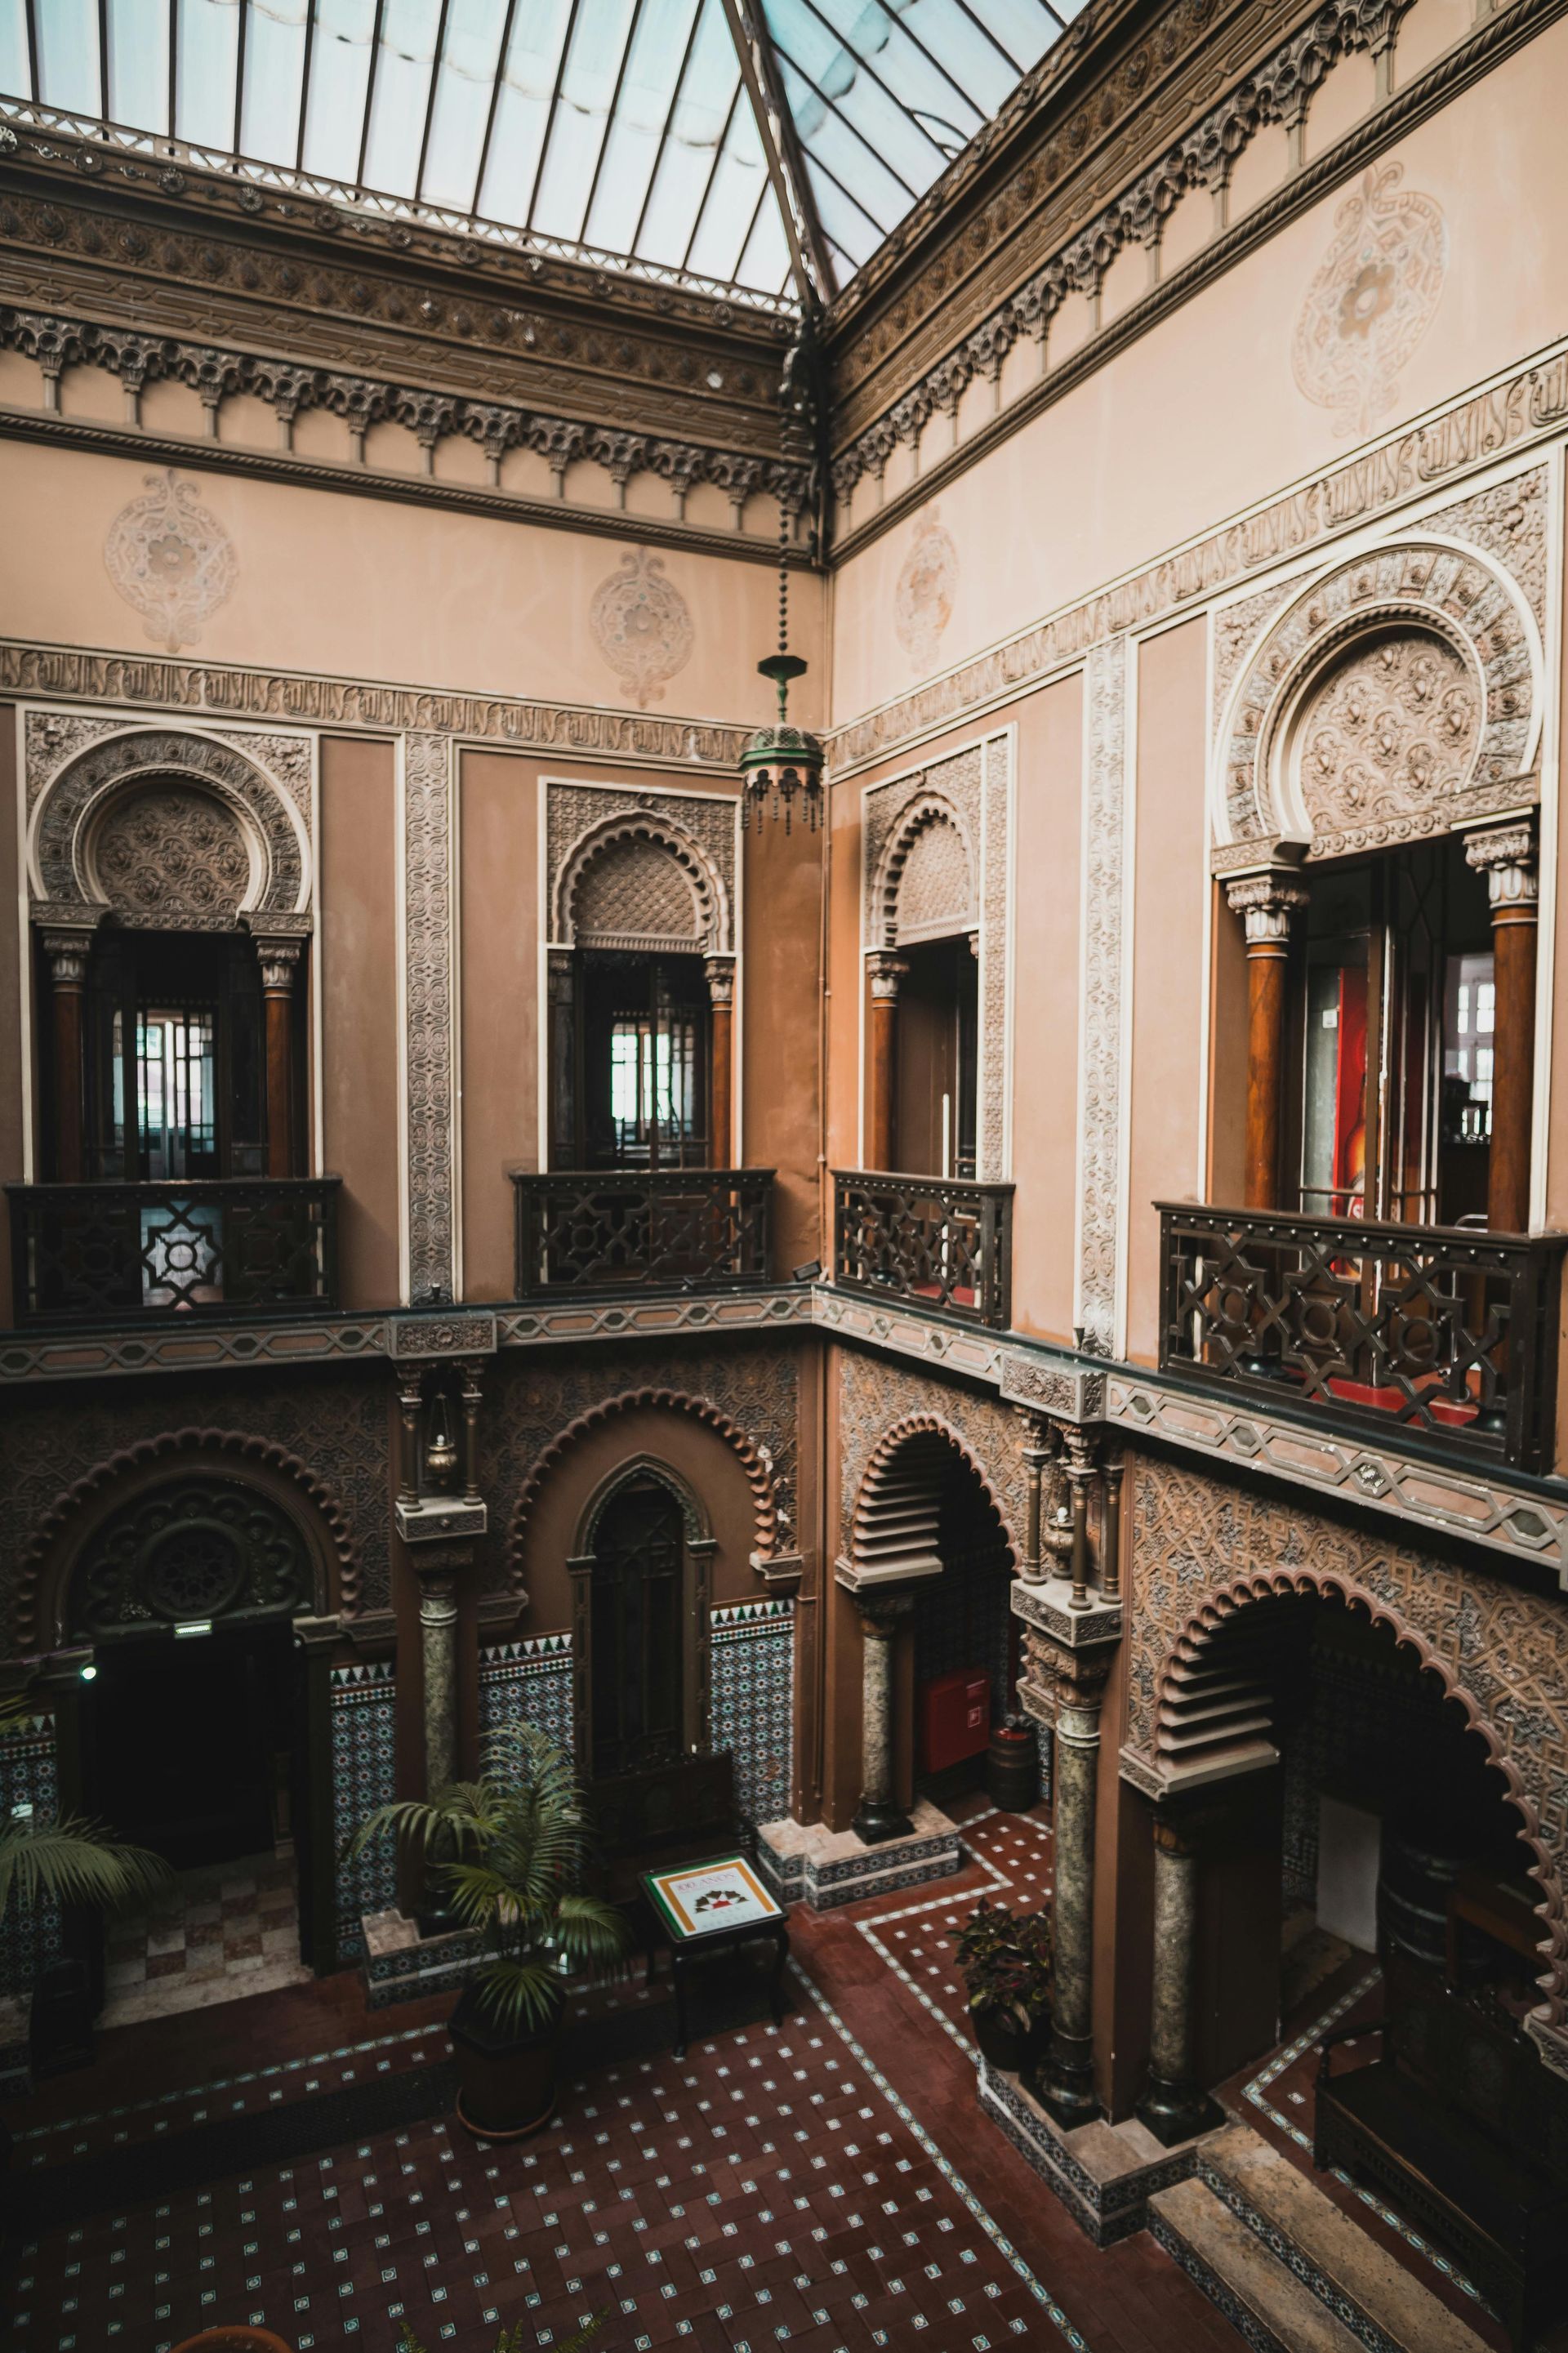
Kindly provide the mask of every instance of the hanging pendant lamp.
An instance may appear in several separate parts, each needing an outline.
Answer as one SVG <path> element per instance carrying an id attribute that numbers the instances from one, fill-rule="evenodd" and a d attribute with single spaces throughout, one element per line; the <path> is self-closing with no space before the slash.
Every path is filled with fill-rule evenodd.
<path id="1" fill-rule="evenodd" d="M 759 672 L 777 686 L 777 711 L 773 723 L 760 728 L 746 744 L 740 763 L 743 789 L 742 823 L 749 828 L 754 812 L 760 831 L 764 814 L 783 815 L 785 833 L 790 832 L 797 799 L 808 828 L 815 830 L 822 818 L 824 750 L 818 737 L 790 723 L 787 715 L 788 683 L 806 673 L 807 663 L 787 650 L 789 507 L 781 490 L 779 503 L 779 639 L 777 651 L 758 663 Z"/>

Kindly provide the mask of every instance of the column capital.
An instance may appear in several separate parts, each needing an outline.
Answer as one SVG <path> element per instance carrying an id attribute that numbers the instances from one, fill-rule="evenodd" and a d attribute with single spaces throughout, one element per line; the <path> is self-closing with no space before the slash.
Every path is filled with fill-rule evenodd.
<path id="1" fill-rule="evenodd" d="M 909 964 L 891 950 L 879 950 L 871 953 L 867 959 L 873 998 L 893 999 L 897 997 L 902 978 L 908 976 Z"/>
<path id="2" fill-rule="evenodd" d="M 1534 921 L 1538 897 L 1537 847 L 1533 822 L 1527 817 L 1496 827 L 1464 835 L 1466 863 L 1486 875 L 1493 921 Z"/>
<path id="3" fill-rule="evenodd" d="M 1283 955 L 1292 916 L 1310 903 L 1310 892 L 1290 869 L 1272 867 L 1264 871 L 1242 876 L 1226 882 L 1226 899 L 1232 912 L 1243 916 L 1247 953 Z"/>
<path id="4" fill-rule="evenodd" d="M 894 1637 L 900 1624 L 913 1613 L 916 1595 L 910 1589 L 872 1588 L 856 1592 L 853 1598 L 865 1634 L 871 1639 L 887 1641 Z"/>
<path id="5" fill-rule="evenodd" d="M 256 944 L 264 994 L 287 997 L 291 996 L 296 974 L 302 950 L 302 942 L 297 939 L 279 939 L 257 936 Z"/>
<path id="6" fill-rule="evenodd" d="M 711 1004 L 715 1007 L 728 1008 L 732 1005 L 735 973 L 735 959 L 731 954 L 713 954 L 704 956 L 704 970 Z"/>

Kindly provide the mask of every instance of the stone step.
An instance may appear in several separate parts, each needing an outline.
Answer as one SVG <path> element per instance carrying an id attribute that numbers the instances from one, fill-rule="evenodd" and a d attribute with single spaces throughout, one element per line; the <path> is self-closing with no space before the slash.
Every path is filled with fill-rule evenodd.
<path id="1" fill-rule="evenodd" d="M 1206 2141 L 1199 2156 L 1199 2175 L 1236 2215 L 1271 2246 L 1287 2248 L 1284 2260 L 1377 2353 L 1487 2353 L 1483 2340 L 1283 2154 L 1246 2126 L 1232 2126 Z"/>
<path id="2" fill-rule="evenodd" d="M 1266 2245 L 1260 2237 L 1224 2203 L 1208 2183 L 1195 2176 L 1152 2197 L 1149 2207 L 1151 2233 L 1193 2279 L 1256 2353 L 1366 2353 L 1363 2344 Z"/>

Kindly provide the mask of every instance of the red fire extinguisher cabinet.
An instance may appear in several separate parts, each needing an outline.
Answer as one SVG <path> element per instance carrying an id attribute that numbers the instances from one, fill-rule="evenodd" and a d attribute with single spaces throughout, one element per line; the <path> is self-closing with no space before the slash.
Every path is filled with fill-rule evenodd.
<path id="1" fill-rule="evenodd" d="M 934 1679 L 921 1687 L 918 1717 L 920 1729 L 921 1769 L 927 1773 L 938 1772 L 986 1750 L 990 1735 L 990 1677 L 984 1671 L 970 1668 Z"/>

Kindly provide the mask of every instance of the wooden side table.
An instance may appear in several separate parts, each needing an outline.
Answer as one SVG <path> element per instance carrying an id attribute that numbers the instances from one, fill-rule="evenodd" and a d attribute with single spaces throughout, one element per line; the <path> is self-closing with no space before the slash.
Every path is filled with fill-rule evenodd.
<path id="1" fill-rule="evenodd" d="M 789 1947 L 786 1915 L 743 1854 L 732 1853 L 665 1872 L 643 1873 L 642 1883 L 659 1936 L 669 1946 L 677 2018 L 676 2057 L 683 2056 L 689 2041 L 686 1978 L 690 1966 L 721 1950 L 737 1950 L 750 1943 L 770 1941 L 775 1951 L 770 1982 L 770 1999 L 774 2025 L 783 2023 L 782 1978 Z"/>

